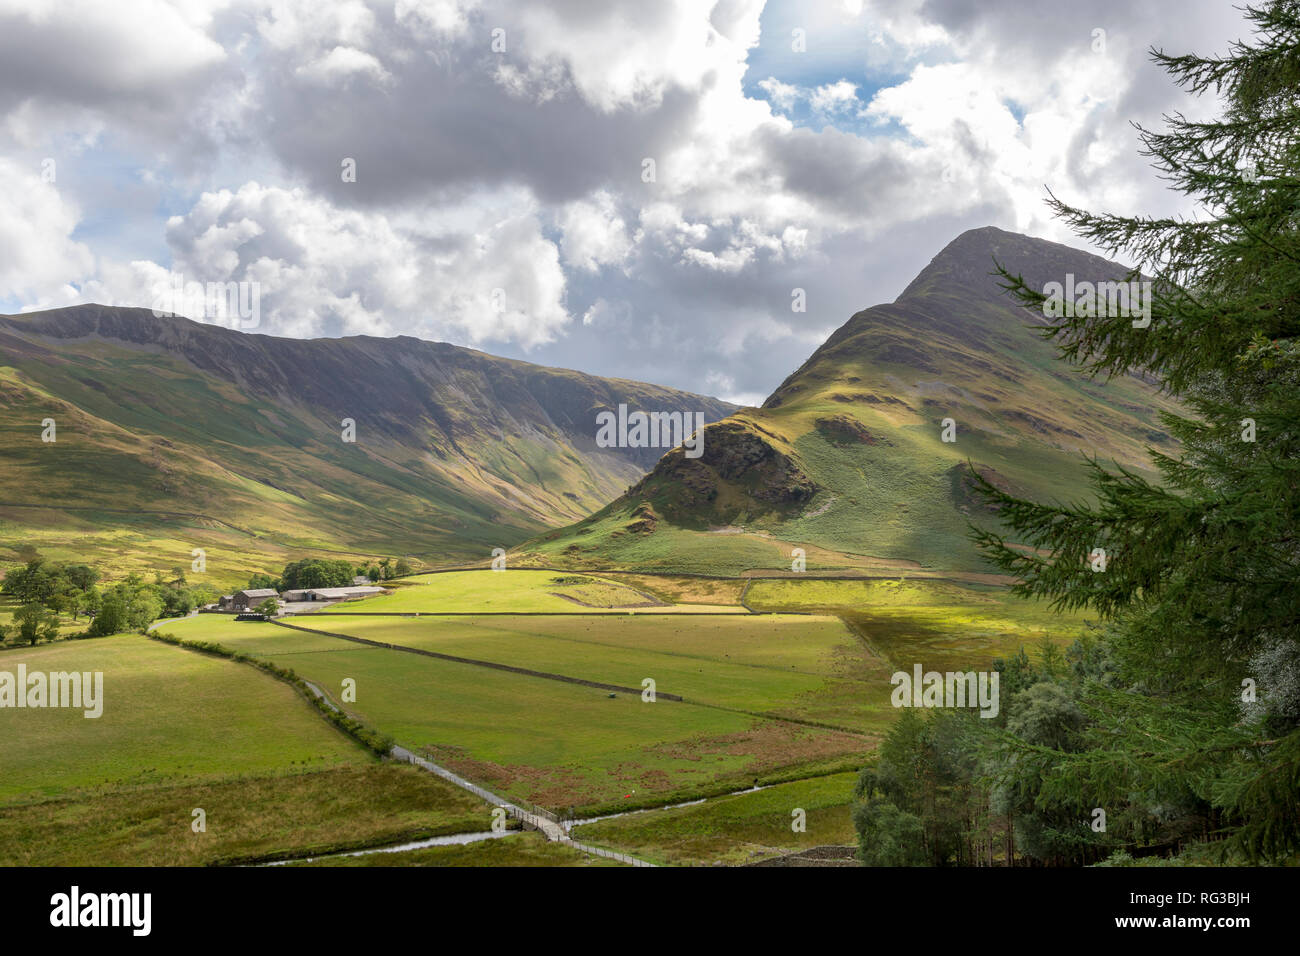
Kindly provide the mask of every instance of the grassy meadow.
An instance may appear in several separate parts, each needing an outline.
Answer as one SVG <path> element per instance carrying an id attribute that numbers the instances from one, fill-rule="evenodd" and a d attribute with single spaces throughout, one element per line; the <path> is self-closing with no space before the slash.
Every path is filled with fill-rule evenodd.
<path id="1" fill-rule="evenodd" d="M 382 763 L 328 723 L 292 687 L 248 665 L 170 646 L 135 634 L 0 651 L 0 669 L 15 673 L 19 662 L 34 670 L 103 672 L 103 715 L 87 719 L 79 709 L 0 709 L 7 742 L 0 754 L 0 865 L 194 865 L 306 853 L 486 828 L 490 814 L 483 802 L 429 774 L 404 765 Z M 191 831 L 193 809 L 206 811 L 206 833 Z"/>
<path id="2" fill-rule="evenodd" d="M 648 811 L 578 826 L 571 831 L 574 839 L 593 845 L 612 848 L 663 865 L 745 864 L 818 846 L 851 844 L 857 841 L 851 819 L 852 791 L 857 774 L 840 773 L 770 786 L 758 791 L 728 795 L 696 805 Z M 794 831 L 794 810 L 804 810 L 803 831 Z"/>
<path id="3" fill-rule="evenodd" d="M 341 604 L 328 609 L 323 613 L 380 612 L 419 613 L 537 613 L 568 614 L 623 610 L 663 613 L 683 610 L 728 613 L 742 612 L 744 608 L 724 605 L 676 605 L 624 583 L 591 575 L 559 573 L 541 570 L 510 569 L 502 571 L 474 570 L 423 575 L 389 583 L 394 593 Z"/>
<path id="4" fill-rule="evenodd" d="M 292 622 L 297 626 L 326 630 L 376 641 L 637 689 L 645 678 L 654 679 L 657 692 L 681 696 L 688 702 L 827 724 L 855 731 L 881 728 L 887 721 L 888 675 L 849 629 L 834 616 L 790 615 L 720 615 L 692 619 L 685 625 L 653 615 L 607 618 L 544 618 L 525 615 L 476 619 L 451 617 L 391 618 L 332 618 L 302 615 Z"/>
<path id="5" fill-rule="evenodd" d="M 757 610 L 778 608 L 839 615 L 882 657 L 905 669 L 919 662 L 927 669 L 956 670 L 990 666 L 994 659 L 1010 657 L 1023 646 L 1033 658 L 1045 641 L 1064 647 L 1086 632 L 1088 616 L 1075 612 L 1055 613 L 1046 604 L 1023 601 L 1001 588 L 925 579 L 858 580 L 782 580 L 754 581 L 747 595 L 748 604 Z"/>
<path id="6" fill-rule="evenodd" d="M 6 866 L 127 865 L 135 866 L 204 865 L 289 857 L 487 829 L 491 825 L 490 810 L 481 800 L 419 769 L 406 764 L 367 762 L 305 772 L 240 776 L 202 782 L 147 787 L 115 788 L 0 808 L 0 863 Z M 206 811 L 206 832 L 194 833 L 191 827 L 195 807 Z"/>
<path id="7" fill-rule="evenodd" d="M 31 799 L 60 794 L 70 789 L 129 787 L 294 769 L 319 769 L 357 763 L 368 758 L 351 740 L 320 720 L 310 705 L 291 687 L 239 664 L 204 655 L 181 652 L 137 634 L 57 643 L 0 651 L 0 670 L 15 672 L 20 662 L 33 671 L 103 672 L 103 712 L 99 718 L 86 718 L 78 708 L 0 709 L 6 742 L 0 757 L 0 800 Z"/>
<path id="8" fill-rule="evenodd" d="M 716 579 L 611 573 L 607 576 L 512 568 L 435 574 L 399 581 L 392 594 L 340 606 L 338 612 L 287 617 L 293 628 L 206 613 L 165 624 L 160 629 L 181 639 L 210 642 L 291 669 L 364 723 L 501 795 L 587 818 L 708 798 L 705 802 L 605 819 L 575 828 L 574 838 L 669 865 L 743 864 L 822 845 L 852 843 L 849 807 L 853 778 L 897 713 L 889 704 L 891 672 L 919 660 L 926 668 L 974 667 L 1048 640 L 1065 643 L 1085 624 L 961 578 Z M 327 722 L 294 689 L 255 668 L 131 634 L 0 651 L 0 669 L 103 671 L 105 678 L 104 716 L 94 720 L 68 710 L 0 711 L 14 729 L 0 762 L 0 864 L 192 865 L 313 856 L 487 828 L 490 810 L 481 801 L 416 768 L 378 761 Z M 534 834 L 468 844 L 315 860 L 325 866 L 468 865 L 604 865 L 570 848 L 547 844 Z M 407 648 L 536 672 L 528 674 L 413 654 Z M 658 693 L 683 697 L 644 702 L 639 692 L 648 677 Z M 190 810 L 207 811 L 207 833 L 190 832 Z M 395 645 L 391 649 L 361 646 L 325 631 Z M 791 830 L 791 811 L 806 811 L 807 831 Z M 341 700 L 345 679 L 356 681 L 356 702 Z M 347 614 L 382 609 L 416 616 Z M 581 681 L 629 688 L 613 692 Z M 596 615 L 603 608 L 637 612 Z"/>
<path id="9" fill-rule="evenodd" d="M 338 699 L 345 677 L 356 681 L 357 699 L 345 709 L 401 743 L 500 792 L 555 809 L 592 813 L 618 806 L 649 805 L 745 787 L 758 780 L 784 779 L 856 765 L 874 738 L 835 710 L 855 703 L 861 689 L 851 673 L 840 675 L 841 659 L 855 639 L 834 620 L 741 617 L 592 619 L 588 644 L 557 636 L 585 619 L 575 615 L 565 619 L 493 618 L 490 623 L 393 619 L 315 619 L 360 634 L 395 636 L 415 647 L 444 624 L 457 656 L 492 656 L 537 670 L 536 664 L 568 668 L 570 676 L 640 688 L 642 678 L 661 674 L 657 689 L 670 693 L 668 682 L 690 677 L 699 702 L 643 701 L 640 696 L 355 644 L 332 637 L 206 615 L 167 626 L 168 632 L 185 639 L 208 640 L 291 668 Z M 802 721 L 829 714 L 843 718 L 854 733 L 774 718 L 777 711 Z M 643 639 L 684 652 L 650 654 L 635 647 Z M 712 637 L 696 634 L 702 623 L 713 628 Z M 756 634 L 764 620 L 774 629 L 769 635 Z M 806 634 L 821 650 L 810 650 L 801 639 Z"/>

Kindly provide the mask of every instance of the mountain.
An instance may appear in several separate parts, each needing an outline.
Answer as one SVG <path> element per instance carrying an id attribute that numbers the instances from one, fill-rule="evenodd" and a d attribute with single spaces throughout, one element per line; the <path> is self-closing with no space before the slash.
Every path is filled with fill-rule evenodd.
<path id="1" fill-rule="evenodd" d="M 966 538 L 969 520 L 995 521 L 971 493 L 964 466 L 969 459 L 987 478 L 1007 490 L 1047 499 L 1082 499 L 1081 453 L 1148 470 L 1147 447 L 1172 450 L 1156 412 L 1173 407 L 1148 384 L 1131 377 L 1096 382 L 1057 358 L 1055 348 L 1033 327 L 1049 321 L 1015 306 L 991 274 L 996 260 L 1040 289 L 1047 281 L 1115 281 L 1128 274 L 1122 266 L 1068 247 L 985 227 L 960 234 L 925 267 L 894 302 L 865 309 L 851 317 L 756 409 L 744 409 L 705 430 L 702 456 L 692 459 L 674 449 L 626 494 L 574 526 L 539 536 L 524 547 L 534 561 L 736 573 L 749 568 L 790 568 L 793 547 L 805 548 L 809 570 L 830 565 L 887 568 L 987 569 Z M 953 419 L 955 442 L 943 442 L 943 420 Z"/>
<path id="2" fill-rule="evenodd" d="M 634 409 L 702 412 L 710 423 L 736 409 L 724 402 L 667 388 L 549 368 L 416 338 L 354 337 L 302 340 L 247 333 L 138 309 L 86 305 L 0 318 L 0 562 L 40 552 L 52 557 L 112 559 L 140 569 L 189 567 L 192 548 L 204 548 L 210 571 L 223 581 L 240 580 L 289 556 L 325 551 L 362 555 L 413 555 L 435 564 L 488 557 L 493 547 L 508 547 L 548 527 L 580 519 L 616 496 L 651 468 L 663 449 L 596 447 L 596 414 L 624 403 Z M 355 421 L 355 442 L 343 441 L 344 418 Z M 44 420 L 54 419 L 54 442 L 42 441 Z"/>

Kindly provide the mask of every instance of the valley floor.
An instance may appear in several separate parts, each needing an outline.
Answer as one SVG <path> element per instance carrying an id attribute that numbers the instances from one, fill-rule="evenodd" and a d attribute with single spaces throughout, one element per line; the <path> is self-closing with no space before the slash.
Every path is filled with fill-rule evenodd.
<path id="1" fill-rule="evenodd" d="M 988 585 L 915 578 L 737 580 L 511 569 L 426 575 L 400 582 L 391 594 L 263 624 L 204 613 L 156 628 L 182 646 L 134 634 L 0 651 L 0 669 L 102 671 L 105 713 L 96 720 L 62 709 L 0 712 L 15 727 L 0 763 L 0 864 L 202 864 L 311 859 L 314 865 L 568 865 L 608 861 L 581 846 L 666 865 L 744 864 L 854 843 L 850 811 L 853 781 L 893 718 L 890 677 L 895 670 L 979 668 L 1022 647 L 1073 639 L 1075 628 Z M 313 693 L 373 736 L 381 735 L 513 805 L 560 821 L 569 843 L 541 843 L 537 834 L 496 839 L 502 822 L 484 800 L 429 772 L 377 757 L 315 709 Z"/>

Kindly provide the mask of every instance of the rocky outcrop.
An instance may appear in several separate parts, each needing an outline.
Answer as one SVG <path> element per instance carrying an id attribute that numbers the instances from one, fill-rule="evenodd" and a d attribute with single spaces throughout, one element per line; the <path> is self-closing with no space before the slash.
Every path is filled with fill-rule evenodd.
<path id="1" fill-rule="evenodd" d="M 846 415 L 817 419 L 815 423 L 817 431 L 824 439 L 837 446 L 849 446 L 855 444 L 893 444 L 886 439 L 872 434 L 856 419 Z"/>
<path id="2" fill-rule="evenodd" d="M 743 422 L 728 420 L 706 428 L 701 457 L 689 459 L 680 447 L 664 456 L 654 470 L 631 490 L 631 496 L 654 501 L 660 516 L 675 522 L 695 526 L 730 522 L 739 515 L 794 511 L 809 502 L 819 488 L 792 457 L 776 449 L 770 441 Z"/>

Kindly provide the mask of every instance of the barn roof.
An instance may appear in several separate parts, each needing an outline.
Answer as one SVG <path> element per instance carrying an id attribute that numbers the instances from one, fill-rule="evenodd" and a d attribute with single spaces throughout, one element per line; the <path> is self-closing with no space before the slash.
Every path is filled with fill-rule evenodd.
<path id="1" fill-rule="evenodd" d="M 295 589 L 313 593 L 319 597 L 332 598 L 342 598 L 364 596 L 381 593 L 385 589 L 376 586 L 360 587 L 348 586 L 344 587 L 314 588 Z"/>

